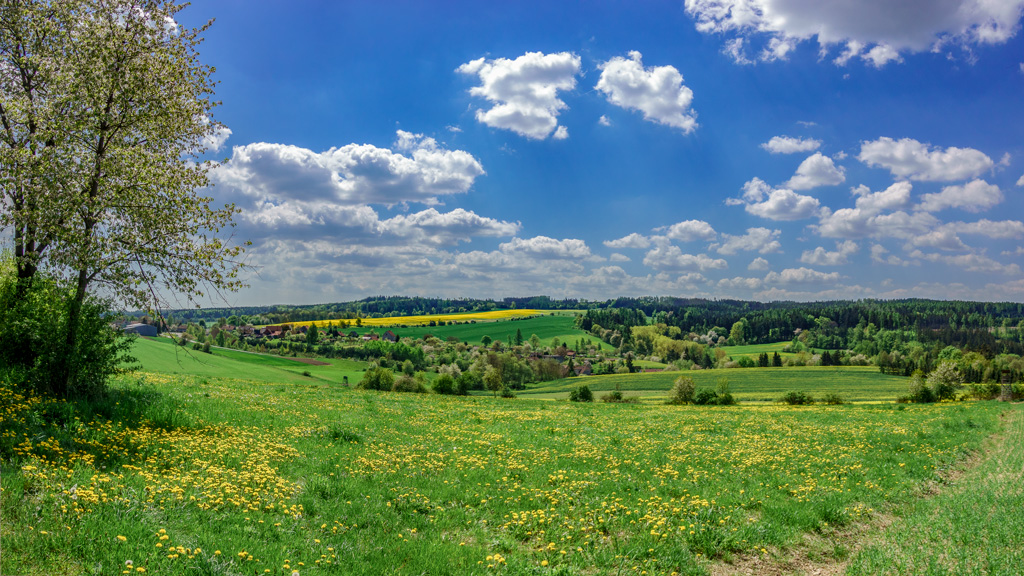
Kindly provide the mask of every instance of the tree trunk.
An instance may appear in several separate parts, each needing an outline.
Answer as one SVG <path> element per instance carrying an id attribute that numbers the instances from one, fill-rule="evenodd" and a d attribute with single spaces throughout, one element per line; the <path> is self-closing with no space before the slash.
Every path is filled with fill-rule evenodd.
<path id="1" fill-rule="evenodd" d="M 75 389 L 75 381 L 77 377 L 78 357 L 76 349 L 78 345 L 80 320 L 88 283 L 88 276 L 85 270 L 79 270 L 75 295 L 69 304 L 65 340 L 65 355 L 61 362 L 61 371 L 59 380 L 63 387 L 63 397 L 68 398 L 71 390 Z"/>

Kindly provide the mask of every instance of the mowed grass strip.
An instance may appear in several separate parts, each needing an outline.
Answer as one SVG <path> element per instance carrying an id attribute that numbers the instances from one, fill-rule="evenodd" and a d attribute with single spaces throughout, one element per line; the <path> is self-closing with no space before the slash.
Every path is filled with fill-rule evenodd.
<path id="1" fill-rule="evenodd" d="M 892 401 L 907 392 L 908 378 L 882 374 L 874 367 L 783 367 L 779 368 L 746 368 L 622 374 L 568 378 L 534 385 L 520 394 L 559 399 L 567 398 L 570 390 L 584 384 L 597 393 L 617 389 L 654 400 L 667 396 L 677 378 L 684 376 L 692 377 L 698 387 L 715 388 L 719 379 L 727 379 L 732 393 L 739 401 L 756 402 L 773 402 L 788 391 L 806 392 L 820 398 L 827 394 L 839 394 L 845 401 L 859 402 Z"/>
<path id="2" fill-rule="evenodd" d="M 1024 405 L 1018 404 L 1005 414 L 1003 431 L 984 446 L 984 451 L 973 465 L 947 485 L 940 485 L 936 496 L 911 500 L 899 518 L 855 555 L 846 572 L 849 576 L 863 576 L 909 574 L 1017 576 L 1024 570 L 1024 441 Z"/>
<path id="3" fill-rule="evenodd" d="M 296 359 L 265 354 L 250 353 L 231 349 L 212 348 L 210 354 L 175 345 L 172 340 L 163 338 L 152 340 L 138 337 L 133 345 L 132 353 L 138 360 L 142 371 L 206 377 L 240 378 L 269 382 L 310 383 L 316 379 L 331 383 L 342 383 L 347 375 L 351 385 L 358 382 L 368 363 L 342 359 L 318 359 L 319 365 L 306 363 Z"/>
<path id="4" fill-rule="evenodd" d="M 722 408 L 580 404 L 368 392 L 333 386 L 150 374 L 140 387 L 133 378 L 117 389 L 119 401 L 93 417 L 41 430 L 38 414 L 67 414 L 62 404 L 25 396 L 0 386 L 0 433 L 5 451 L 2 500 L 5 526 L 0 574 L 42 573 L 55 562 L 119 572 L 141 568 L 152 574 L 506 574 L 706 574 L 709 564 L 736 554 L 763 554 L 800 543 L 803 534 L 866 519 L 887 502 L 903 502 L 996 429 L 1003 404 L 981 403 L 916 406 L 745 406 Z"/>

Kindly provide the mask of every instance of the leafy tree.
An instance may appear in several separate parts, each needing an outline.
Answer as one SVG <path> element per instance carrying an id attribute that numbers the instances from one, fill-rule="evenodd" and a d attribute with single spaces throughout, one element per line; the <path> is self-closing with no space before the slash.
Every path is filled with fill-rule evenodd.
<path id="1" fill-rule="evenodd" d="M 486 347 L 490 345 L 491 344 L 493 340 L 492 339 L 489 335 L 484 335 L 481 339 L 482 344 Z"/>
<path id="2" fill-rule="evenodd" d="M 746 341 L 746 332 L 747 324 L 744 318 L 733 324 L 730 333 L 729 340 L 731 340 L 734 345 L 743 345 Z"/>
<path id="3" fill-rule="evenodd" d="M 73 394 L 84 366 L 71 358 L 86 358 L 82 346 L 88 295 L 101 284 L 104 294 L 129 307 L 160 309 L 159 293 L 173 293 L 192 302 L 210 290 L 216 293 L 238 289 L 241 248 L 216 236 L 236 211 L 235 207 L 211 208 L 212 199 L 199 193 L 208 186 L 211 163 L 196 161 L 222 128 L 211 116 L 214 106 L 212 68 L 198 62 L 198 50 L 205 28 L 184 29 L 173 22 L 182 6 L 170 0 L 150 0 L 132 4 L 86 0 L 6 0 L 0 10 L 0 128 L 0 205 L 0 228 L 11 230 L 18 281 L 14 298 L 23 301 L 43 270 L 70 290 L 66 321 L 57 337 L 64 351 L 53 375 Z"/>
<path id="4" fill-rule="evenodd" d="M 310 346 L 314 346 L 318 344 L 319 340 L 319 330 L 316 324 L 311 324 L 308 329 L 306 335 L 306 343 Z"/>
<path id="5" fill-rule="evenodd" d="M 531 347 L 535 350 L 540 348 L 541 342 L 539 336 L 535 334 L 532 334 L 529 340 Z"/>
<path id="6" fill-rule="evenodd" d="M 939 364 L 939 366 L 927 376 L 926 382 L 937 402 L 947 399 L 953 399 L 958 391 L 963 385 L 963 378 L 956 366 L 953 362 L 946 361 Z"/>
<path id="7" fill-rule="evenodd" d="M 357 386 L 358 388 L 372 390 L 388 391 L 392 389 L 395 381 L 393 372 L 389 369 L 376 366 L 372 366 L 365 371 L 363 376 Z"/>
<path id="8" fill-rule="evenodd" d="M 456 382 L 451 374 L 444 373 L 439 375 L 437 379 L 434 379 L 433 388 L 436 393 L 444 395 L 450 395 L 456 393 Z"/>
<path id="9" fill-rule="evenodd" d="M 515 337 L 515 345 L 518 346 L 522 346 L 524 339 L 521 330 L 517 328 L 517 331 Z"/>
<path id="10" fill-rule="evenodd" d="M 686 376 L 681 376 L 675 380 L 669 399 L 666 403 L 678 405 L 689 404 L 693 402 L 696 388 L 694 380 L 690 377 Z"/>
<path id="11" fill-rule="evenodd" d="M 492 391 L 496 397 L 498 392 L 503 388 L 500 372 L 492 366 L 488 366 L 483 376 L 483 382 L 487 389 Z"/>

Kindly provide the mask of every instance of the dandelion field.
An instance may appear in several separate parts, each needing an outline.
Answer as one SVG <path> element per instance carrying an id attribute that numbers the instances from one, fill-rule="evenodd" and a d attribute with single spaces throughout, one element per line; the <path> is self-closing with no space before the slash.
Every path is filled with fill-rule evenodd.
<path id="1" fill-rule="evenodd" d="M 110 402 L 75 413 L 66 404 L 26 397 L 0 386 L 0 452 L 3 456 L 0 573 L 5 574 L 522 574 L 705 574 L 716 565 L 743 557 L 774 557 L 811 533 L 827 533 L 865 520 L 894 502 L 908 501 L 939 474 L 997 430 L 1004 405 L 985 403 L 925 405 L 683 407 L 597 404 L 366 392 L 336 386 L 146 374 L 120 381 Z"/>

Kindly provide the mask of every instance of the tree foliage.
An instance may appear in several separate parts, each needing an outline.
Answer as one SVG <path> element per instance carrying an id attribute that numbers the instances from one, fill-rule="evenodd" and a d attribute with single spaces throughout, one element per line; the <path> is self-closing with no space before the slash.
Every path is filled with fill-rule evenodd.
<path id="1" fill-rule="evenodd" d="M 78 355 L 84 309 L 90 293 L 101 291 L 112 303 L 141 308 L 167 307 L 161 296 L 173 295 L 193 302 L 210 292 L 237 290 L 242 248 L 218 236 L 237 210 L 232 205 L 215 208 L 202 191 L 208 187 L 211 162 L 198 161 L 223 128 L 214 119 L 212 68 L 199 62 L 197 50 L 206 27 L 185 30 L 173 20 L 183 5 L 167 0 L 0 0 L 0 183 L 0 227 L 11 232 L 18 279 L 15 298 L 24 299 L 41 271 L 71 291 L 63 334 L 65 350 Z M 65 364 L 62 378 L 72 388 L 77 377 L 73 364 Z"/>

